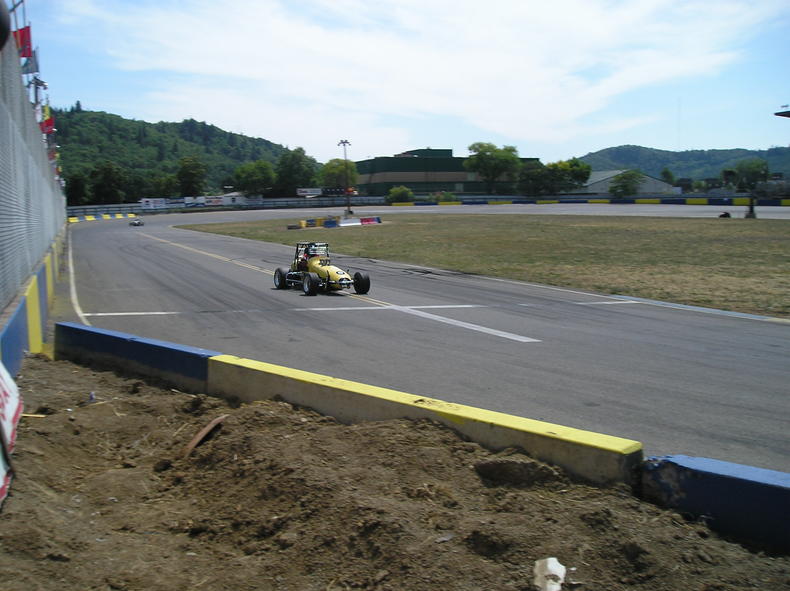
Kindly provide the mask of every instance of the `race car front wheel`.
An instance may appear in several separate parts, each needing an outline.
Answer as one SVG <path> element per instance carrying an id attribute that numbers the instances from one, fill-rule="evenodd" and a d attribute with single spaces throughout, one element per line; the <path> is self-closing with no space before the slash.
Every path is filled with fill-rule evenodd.
<path id="1" fill-rule="evenodd" d="M 357 294 L 367 294 L 370 289 L 370 279 L 367 273 L 361 272 L 356 272 L 354 275 L 354 289 Z"/>
<path id="2" fill-rule="evenodd" d="M 281 267 L 277 268 L 274 274 L 274 284 L 277 289 L 288 289 L 287 275 L 289 268 Z"/>
<path id="3" fill-rule="evenodd" d="M 313 296 L 317 293 L 319 285 L 319 280 L 318 276 L 314 273 L 306 273 L 303 278 L 302 286 L 304 294 L 309 296 Z"/>

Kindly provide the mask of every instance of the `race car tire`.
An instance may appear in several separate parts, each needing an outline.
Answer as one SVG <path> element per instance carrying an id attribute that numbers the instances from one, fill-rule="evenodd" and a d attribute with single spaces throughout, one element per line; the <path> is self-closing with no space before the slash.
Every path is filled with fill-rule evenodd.
<path id="1" fill-rule="evenodd" d="M 287 289 L 289 286 L 287 282 L 287 276 L 289 269 L 285 267 L 277 268 L 274 274 L 274 284 L 276 289 Z"/>
<path id="2" fill-rule="evenodd" d="M 354 289 L 357 294 L 367 294 L 370 289 L 370 279 L 367 273 L 361 272 L 356 272 L 354 275 Z"/>
<path id="3" fill-rule="evenodd" d="M 303 278 L 302 286 L 304 294 L 308 296 L 315 296 L 318 290 L 319 284 L 320 282 L 318 276 L 314 273 L 306 273 Z"/>

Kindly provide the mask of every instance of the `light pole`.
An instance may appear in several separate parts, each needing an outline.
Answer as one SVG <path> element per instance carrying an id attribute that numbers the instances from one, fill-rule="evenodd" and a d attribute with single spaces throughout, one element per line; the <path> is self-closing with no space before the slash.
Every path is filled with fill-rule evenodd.
<path id="1" fill-rule="evenodd" d="M 349 172 L 348 161 L 346 152 L 347 146 L 351 145 L 349 141 L 343 138 L 338 144 L 338 146 L 343 146 L 345 179 L 344 192 L 346 196 L 346 217 L 349 217 L 353 213 L 350 208 L 349 180 Z"/>

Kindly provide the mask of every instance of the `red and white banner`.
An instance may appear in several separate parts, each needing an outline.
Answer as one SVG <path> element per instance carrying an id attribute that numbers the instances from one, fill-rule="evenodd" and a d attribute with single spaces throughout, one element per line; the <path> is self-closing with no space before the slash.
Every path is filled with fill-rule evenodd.
<path id="1" fill-rule="evenodd" d="M 7 495 L 11 480 L 12 472 L 10 462 L 10 455 L 14 448 L 18 423 L 22 412 L 23 406 L 17 386 L 1 361 L 0 364 L 0 428 L 2 440 L 2 453 L 0 453 L 0 504 Z"/>

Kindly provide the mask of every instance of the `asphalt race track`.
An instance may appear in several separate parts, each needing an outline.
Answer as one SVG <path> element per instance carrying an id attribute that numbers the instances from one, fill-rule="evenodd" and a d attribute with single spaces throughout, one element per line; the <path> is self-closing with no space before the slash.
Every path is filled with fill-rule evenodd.
<path id="1" fill-rule="evenodd" d="M 729 314 L 698 311 L 539 285 L 471 276 L 390 262 L 333 255 L 333 261 L 344 268 L 369 272 L 373 287 L 366 297 L 347 292 L 309 297 L 296 290 L 274 290 L 273 269 L 289 263 L 294 248 L 172 228 L 174 224 L 270 218 L 301 218 L 343 213 L 341 209 L 146 215 L 144 227 L 129 227 L 127 220 L 83 222 L 70 226 L 73 309 L 60 305 L 57 320 L 83 320 L 94 326 L 208 349 L 421 395 L 638 440 L 648 455 L 682 454 L 702 456 L 790 472 L 790 323 Z M 405 211 L 528 213 L 545 206 L 398 208 Z M 718 215 L 715 207 L 657 206 L 664 215 Z M 758 217 L 790 217 L 790 208 L 760 208 Z M 362 215 L 395 215 L 394 208 L 363 208 Z M 654 206 L 621 206 L 649 215 Z M 598 215 L 616 210 L 584 206 Z M 295 230 L 294 243 L 305 235 Z"/>

